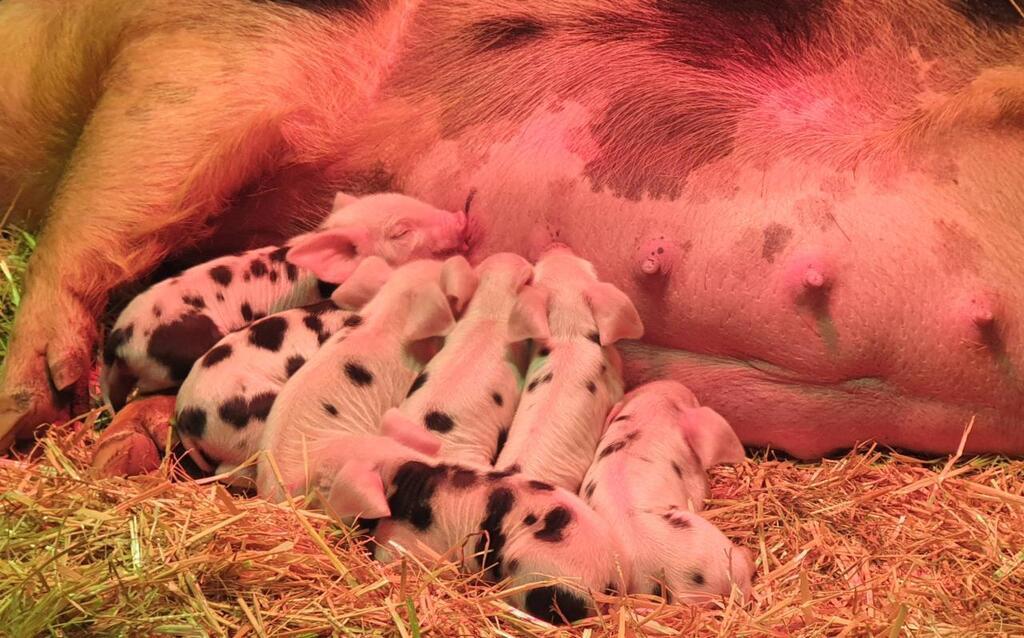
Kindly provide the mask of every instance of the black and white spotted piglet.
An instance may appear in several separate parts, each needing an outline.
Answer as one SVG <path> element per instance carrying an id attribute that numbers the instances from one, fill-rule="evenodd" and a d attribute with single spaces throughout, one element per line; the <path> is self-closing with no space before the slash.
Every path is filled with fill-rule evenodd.
<path id="1" fill-rule="evenodd" d="M 182 383 L 196 361 L 228 333 L 242 328 L 261 317 L 323 299 L 334 286 L 325 287 L 317 282 L 342 283 L 364 257 L 375 254 L 394 266 L 412 259 L 452 253 L 464 248 L 466 215 L 437 209 L 410 197 L 386 193 L 357 198 L 339 192 L 333 210 L 316 231 L 293 238 L 283 246 L 262 248 L 218 259 L 187 269 L 176 277 L 160 282 L 133 299 L 119 316 L 104 346 L 101 383 L 105 399 L 118 409 L 135 386 L 144 394 L 174 388 Z"/>
<path id="2" fill-rule="evenodd" d="M 503 469 L 517 467 L 526 475 L 544 480 L 574 492 L 578 491 L 598 443 L 608 410 L 622 397 L 623 387 L 620 357 L 612 344 L 623 338 L 639 338 L 644 330 L 637 312 L 626 295 L 609 283 L 600 282 L 592 265 L 562 246 L 545 252 L 534 268 L 533 294 L 523 294 L 516 317 L 524 334 L 550 334 L 549 338 L 537 341 L 526 379 L 526 388 L 520 399 L 504 448 L 498 457 L 496 467 Z"/>
<path id="3" fill-rule="evenodd" d="M 233 469 L 258 451 L 264 426 L 273 403 L 288 379 L 312 357 L 329 337 L 362 324 L 362 316 L 355 311 L 339 309 L 329 299 L 314 304 L 273 314 L 223 338 L 199 360 L 183 383 L 177 395 L 175 427 L 182 441 L 198 463 L 206 469 L 221 473 Z"/>
<path id="4" fill-rule="evenodd" d="M 686 602 L 698 602 L 714 595 L 728 595 L 734 583 L 744 595 L 749 592 L 753 566 L 748 550 L 733 545 L 723 533 L 694 511 L 702 509 L 707 490 L 706 470 L 715 464 L 741 462 L 745 456 L 739 439 L 725 420 L 709 408 L 700 407 L 689 389 L 674 381 L 655 381 L 631 391 L 613 409 L 592 466 L 585 477 L 582 496 L 621 538 L 633 569 L 629 593 L 651 593 Z"/>
<path id="5" fill-rule="evenodd" d="M 511 603 L 548 622 L 574 621 L 594 613 L 595 606 L 589 592 L 621 592 L 629 579 L 629 565 L 620 563 L 622 549 L 606 522 L 574 494 L 546 483 L 488 468 L 444 463 L 411 449 L 389 438 L 351 435 L 337 442 L 334 455 L 328 455 L 316 472 L 317 495 L 329 513 L 343 521 L 358 515 L 365 519 L 380 519 L 374 528 L 378 559 L 388 561 L 399 554 L 398 546 L 424 560 L 438 553 L 460 558 L 463 569 L 493 582 L 507 578 L 512 588 L 558 577 L 564 584 L 543 586 L 510 594 Z M 395 437 L 405 443 L 401 431 Z M 415 434 L 409 444 L 417 446 Z"/>

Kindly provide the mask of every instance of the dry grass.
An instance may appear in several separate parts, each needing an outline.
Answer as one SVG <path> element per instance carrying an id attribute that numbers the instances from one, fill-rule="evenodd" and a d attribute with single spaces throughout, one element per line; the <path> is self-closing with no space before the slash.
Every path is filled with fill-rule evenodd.
<path id="1" fill-rule="evenodd" d="M 92 481 L 86 471 L 95 415 L 55 429 L 37 447 L 32 460 L 0 462 L 0 631 L 13 635 L 187 635 L 244 636 L 355 635 L 435 636 L 648 635 L 788 636 L 855 635 L 1024 635 L 1024 462 L 987 459 L 927 461 L 868 449 L 812 465 L 764 458 L 714 473 L 708 516 L 730 536 L 755 552 L 759 564 L 752 602 L 746 608 L 729 601 L 709 610 L 661 605 L 654 598 L 608 599 L 608 614 L 563 630 L 534 622 L 503 604 L 500 591 L 457 574 L 451 565 L 423 565 L 410 560 L 399 567 L 386 567 L 368 560 L 361 540 L 315 513 L 230 495 L 219 485 L 173 480 L 175 468 L 168 466 L 153 476 Z"/>

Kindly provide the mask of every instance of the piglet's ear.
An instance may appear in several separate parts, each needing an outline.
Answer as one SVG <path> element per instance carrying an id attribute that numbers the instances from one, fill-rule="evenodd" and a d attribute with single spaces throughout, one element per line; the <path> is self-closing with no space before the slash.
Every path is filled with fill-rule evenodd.
<path id="1" fill-rule="evenodd" d="M 338 191 L 335 196 L 332 209 L 335 211 L 345 207 L 359 199 L 358 197 L 349 194 L 342 191 Z"/>
<path id="2" fill-rule="evenodd" d="M 611 345 L 622 339 L 638 339 L 643 336 L 644 329 L 637 311 L 627 295 L 610 283 L 597 282 L 587 287 L 584 293 L 585 299 L 590 308 L 598 329 L 601 346 Z"/>
<path id="3" fill-rule="evenodd" d="M 715 411 L 707 407 L 687 408 L 682 409 L 681 425 L 685 439 L 697 456 L 705 470 L 715 465 L 726 463 L 741 463 L 745 457 L 744 450 L 739 439 L 727 421 Z"/>
<path id="4" fill-rule="evenodd" d="M 357 516 L 364 519 L 375 519 L 387 517 L 391 513 L 388 505 L 384 487 L 379 471 L 368 460 L 348 460 L 325 482 L 329 487 L 326 494 L 320 493 L 327 512 L 338 519 L 349 519 Z"/>
<path id="5" fill-rule="evenodd" d="M 508 330 L 510 342 L 516 342 L 528 339 L 540 340 L 550 338 L 548 319 L 549 291 L 545 288 L 529 285 L 523 287 L 518 296 L 510 316 Z"/>
<path id="6" fill-rule="evenodd" d="M 436 456 L 442 445 L 441 439 L 426 428 L 416 423 L 404 415 L 396 408 L 391 408 L 383 415 L 380 426 L 382 434 L 393 439 L 398 442 L 423 454 L 430 456 Z"/>
<path id="7" fill-rule="evenodd" d="M 453 311 L 456 315 L 461 315 L 474 293 L 479 282 L 478 276 L 464 256 L 458 255 L 449 258 L 444 262 L 441 273 L 441 286 L 451 303 Z"/>
<path id="8" fill-rule="evenodd" d="M 291 241 L 287 257 L 287 261 L 312 272 L 321 280 L 332 283 L 342 283 L 347 279 L 356 267 L 361 256 L 361 246 L 368 245 L 369 239 L 367 230 L 358 228 L 340 228 L 319 231 L 300 236 Z"/>
<path id="9" fill-rule="evenodd" d="M 445 336 L 455 327 L 455 321 L 448 299 L 439 286 L 431 284 L 406 292 L 409 302 L 406 310 L 408 314 L 403 334 L 403 339 L 408 342 L 415 342 L 432 337 Z"/>
<path id="10" fill-rule="evenodd" d="M 376 256 L 370 256 L 359 262 L 349 277 L 335 289 L 331 296 L 332 301 L 341 308 L 356 309 L 360 308 L 372 299 L 392 274 L 393 270 L 384 259 Z"/>

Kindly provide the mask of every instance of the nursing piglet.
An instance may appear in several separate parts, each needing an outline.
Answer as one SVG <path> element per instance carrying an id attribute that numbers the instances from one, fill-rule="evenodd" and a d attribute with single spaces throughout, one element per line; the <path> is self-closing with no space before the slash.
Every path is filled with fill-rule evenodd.
<path id="1" fill-rule="evenodd" d="M 328 338 L 340 332 L 346 332 L 362 323 L 362 316 L 355 311 L 339 309 L 329 299 L 314 304 L 277 313 L 257 321 L 245 329 L 228 334 L 206 353 L 192 369 L 177 394 L 175 429 L 194 460 L 206 471 L 228 472 L 258 452 L 264 425 L 275 400 L 285 384 L 319 349 Z"/>
<path id="2" fill-rule="evenodd" d="M 513 420 L 506 444 L 497 459 L 496 467 L 503 469 L 518 468 L 527 476 L 547 481 L 573 492 L 578 491 L 602 433 L 607 412 L 622 395 L 623 387 L 620 358 L 612 344 L 621 339 L 642 337 L 643 328 L 636 310 L 626 295 L 610 284 L 600 282 L 592 265 L 563 246 L 547 251 L 535 265 L 533 290 L 519 299 L 521 307 L 514 316 L 522 323 L 512 326 L 513 334 L 550 334 L 549 338 L 537 341 L 527 375 L 526 386 Z"/>
<path id="3" fill-rule="evenodd" d="M 565 584 L 543 586 L 509 595 L 512 603 L 539 618 L 554 623 L 573 621 L 594 613 L 595 606 L 587 592 L 620 592 L 629 578 L 629 565 L 619 563 L 622 550 L 607 523 L 573 493 L 543 482 L 486 468 L 443 463 L 382 437 L 350 436 L 337 439 L 334 451 L 326 453 L 315 478 L 317 496 L 329 513 L 345 521 L 356 515 L 364 519 L 380 519 L 374 528 L 378 559 L 388 561 L 396 557 L 398 545 L 425 561 L 437 554 L 447 554 L 460 561 L 463 569 L 493 582 L 507 578 L 510 586 L 516 587 L 552 578 L 563 578 Z"/>
<path id="4" fill-rule="evenodd" d="M 441 440 L 440 458 L 456 462 L 491 466 L 494 462 L 499 441 L 505 437 L 517 405 L 522 385 L 522 362 L 525 346 L 522 339 L 547 335 L 539 333 L 510 337 L 509 327 L 519 294 L 527 291 L 534 270 L 528 261 L 512 253 L 498 253 L 487 258 L 476 268 L 479 284 L 463 316 L 445 340 L 445 345 L 414 381 L 407 397 L 398 408 L 385 414 L 385 422 L 397 422 L 404 419 L 437 433 Z"/>
<path id="5" fill-rule="evenodd" d="M 449 334 L 456 323 L 452 312 L 461 313 L 475 288 L 476 277 L 467 261 L 461 255 L 444 261 L 418 260 L 393 269 L 382 259 L 374 256 L 363 261 L 349 279 L 332 294 L 332 300 L 344 307 L 370 299 L 360 313 L 364 321 L 346 334 L 332 336 L 285 385 L 270 410 L 261 445 L 263 451 L 257 467 L 259 495 L 274 500 L 307 492 L 309 468 L 317 468 L 320 453 L 330 445 L 330 437 L 339 433 L 377 433 L 382 415 L 399 404 L 433 352 L 424 351 L 425 340 Z M 284 490 L 271 469 L 268 455 L 273 457 L 282 474 Z M 426 429 L 420 428 L 424 437 L 435 439 Z"/>
<path id="6" fill-rule="evenodd" d="M 611 526 L 622 541 L 633 569 L 629 593 L 651 593 L 686 602 L 699 602 L 715 595 L 728 595 L 734 583 L 744 595 L 748 593 L 754 568 L 748 550 L 734 545 L 716 527 L 697 514 L 707 494 L 706 469 L 720 463 L 739 463 L 745 458 L 743 448 L 729 424 L 713 410 L 700 406 L 688 388 L 674 381 L 655 381 L 631 391 L 611 411 L 604 436 L 584 481 L 582 496 Z"/>
<path id="7" fill-rule="evenodd" d="M 453 253 L 464 248 L 466 214 L 442 211 L 410 197 L 386 193 L 357 198 L 339 192 L 333 210 L 316 231 L 293 238 L 283 246 L 262 248 L 218 259 L 184 270 L 179 276 L 160 282 L 133 299 L 118 317 L 104 345 L 101 384 L 105 399 L 119 410 L 134 386 L 144 394 L 177 387 L 186 378 L 194 363 L 229 332 L 235 331 L 266 315 L 315 302 L 326 296 L 333 285 L 344 281 L 364 256 L 378 255 L 394 266 L 412 259 Z"/>

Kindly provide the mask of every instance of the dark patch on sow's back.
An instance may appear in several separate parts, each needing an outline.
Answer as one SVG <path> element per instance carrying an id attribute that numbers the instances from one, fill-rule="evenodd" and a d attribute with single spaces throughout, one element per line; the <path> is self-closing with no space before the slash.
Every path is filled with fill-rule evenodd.
<path id="1" fill-rule="evenodd" d="M 480 21 L 471 26 L 471 35 L 477 50 L 482 52 L 493 51 L 525 45 L 542 36 L 545 31 L 545 26 L 533 18 L 526 16 L 501 16 Z"/>
<path id="2" fill-rule="evenodd" d="M 1011 0 L 947 0 L 953 9 L 962 15 L 975 25 L 981 27 L 1012 28 L 1024 26 L 1024 17 L 1014 5 Z"/>

